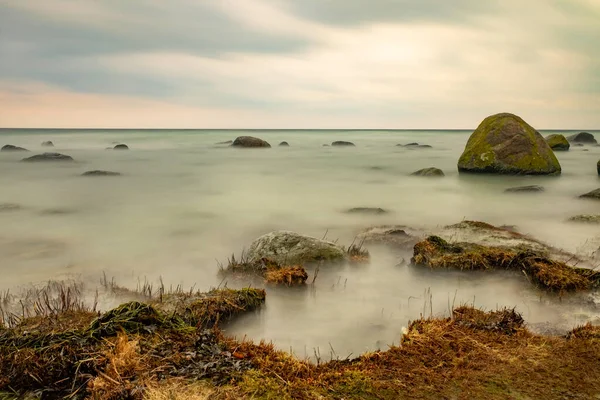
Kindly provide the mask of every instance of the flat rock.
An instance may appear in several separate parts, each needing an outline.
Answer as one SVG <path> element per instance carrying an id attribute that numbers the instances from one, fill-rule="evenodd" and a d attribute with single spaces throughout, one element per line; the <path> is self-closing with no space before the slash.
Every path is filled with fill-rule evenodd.
<path id="1" fill-rule="evenodd" d="M 24 159 L 21 161 L 28 162 L 70 162 L 74 161 L 72 157 L 58 153 L 45 153 L 36 155 Z"/>
<path id="2" fill-rule="evenodd" d="M 547 136 L 545 139 L 548 144 L 553 151 L 568 151 L 570 147 L 570 143 L 569 142 L 564 135 L 558 134 L 554 134 Z"/>
<path id="3" fill-rule="evenodd" d="M 339 262 L 347 259 L 347 254 L 343 248 L 334 243 L 308 236 L 288 231 L 275 231 L 262 236 L 255 240 L 251 245 L 246 253 L 246 256 L 249 262 L 255 262 L 264 258 L 274 261 L 281 265 L 301 265 L 319 262 Z"/>
<path id="4" fill-rule="evenodd" d="M 385 214 L 389 213 L 385 210 L 381 208 L 371 207 L 355 207 L 357 208 L 352 208 L 346 211 L 346 213 L 355 214 L 368 214 L 375 215 Z"/>
<path id="5" fill-rule="evenodd" d="M 537 185 L 526 185 L 528 186 L 523 186 L 508 188 L 504 192 L 513 193 L 536 192 L 543 192 L 545 191 L 544 187 Z"/>
<path id="6" fill-rule="evenodd" d="M 232 147 L 245 148 L 269 148 L 272 146 L 267 142 L 259 138 L 248 136 L 241 136 L 233 140 Z"/>
<path id="7" fill-rule="evenodd" d="M 585 223 L 596 224 L 600 224 L 600 215 L 588 215 L 582 214 L 584 215 L 580 215 L 574 216 L 568 219 L 568 221 L 573 222 Z"/>
<path id="8" fill-rule="evenodd" d="M 4 152 L 23 151 L 30 151 L 24 148 L 12 145 L 4 145 L 0 150 L 0 151 Z"/>
<path id="9" fill-rule="evenodd" d="M 593 134 L 586 132 L 581 132 L 576 134 L 567 137 L 568 141 L 575 143 L 586 144 L 597 144 L 597 140 L 595 138 Z"/>
<path id="10" fill-rule="evenodd" d="M 129 150 L 129 147 L 125 144 L 118 144 L 112 148 L 115 150 Z"/>
<path id="11" fill-rule="evenodd" d="M 54 147 L 54 145 L 52 141 L 45 141 L 43 142 L 42 142 L 41 146 L 46 147 Z"/>
<path id="12" fill-rule="evenodd" d="M 414 172 L 410 175 L 414 176 L 433 177 L 441 177 L 445 176 L 444 172 L 440 169 L 433 167 L 428 167 L 430 168 L 425 168 Z"/>
<path id="13" fill-rule="evenodd" d="M 88 171 L 83 173 L 82 176 L 121 176 L 121 173 L 109 171 L 99 170 L 91 170 L 93 171 Z"/>
<path id="14" fill-rule="evenodd" d="M 355 146 L 355 144 L 351 142 L 345 141 L 335 141 L 331 143 L 331 146 L 344 147 L 351 147 Z"/>
<path id="15" fill-rule="evenodd" d="M 579 196 L 581 198 L 589 199 L 600 200 L 600 188 Z"/>

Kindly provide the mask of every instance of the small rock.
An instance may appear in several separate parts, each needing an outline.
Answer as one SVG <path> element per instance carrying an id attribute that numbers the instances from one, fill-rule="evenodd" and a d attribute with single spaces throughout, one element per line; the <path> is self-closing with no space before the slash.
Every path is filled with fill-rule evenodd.
<path id="1" fill-rule="evenodd" d="M 279 146 L 282 147 L 289 147 L 289 146 L 288 142 L 284 141 L 283 140 L 280 144 L 279 142 Z"/>
<path id="2" fill-rule="evenodd" d="M 411 174 L 413 176 L 436 177 L 441 177 L 445 176 L 444 172 L 440 169 L 433 167 L 429 167 L 431 168 L 427 168 L 416 171 Z"/>
<path id="3" fill-rule="evenodd" d="M 24 159 L 21 161 L 28 162 L 49 162 L 60 161 L 64 162 L 66 161 L 70 162 L 74 161 L 72 157 L 58 153 L 45 153 L 36 155 Z"/>
<path id="4" fill-rule="evenodd" d="M 537 185 L 528 185 L 526 186 L 514 187 L 506 189 L 505 192 L 513 193 L 530 192 L 543 192 L 545 191 L 544 187 Z"/>
<path id="5" fill-rule="evenodd" d="M 351 142 L 345 141 L 335 141 L 331 143 L 331 146 L 335 146 L 342 147 L 346 146 L 347 147 L 351 147 L 355 146 L 355 144 Z"/>
<path id="6" fill-rule="evenodd" d="M 554 134 L 547 136 L 545 139 L 548 144 L 553 151 L 568 151 L 570 147 L 570 142 L 566 139 L 564 135 L 558 134 Z"/>
<path id="7" fill-rule="evenodd" d="M 271 146 L 269 143 L 261 139 L 249 136 L 242 136 L 235 139 L 232 144 L 232 147 L 249 148 L 270 148 Z"/>
<path id="8" fill-rule="evenodd" d="M 16 151 L 30 151 L 24 148 L 12 145 L 4 145 L 0 150 L 1 151 L 5 152 Z"/>
<path id="9" fill-rule="evenodd" d="M 415 142 L 411 143 L 404 145 L 404 147 L 415 146 L 419 146 L 419 143 Z M 403 145 L 398 145 L 401 146 Z"/>
<path id="10" fill-rule="evenodd" d="M 600 224 L 600 215 L 576 215 L 578 216 L 570 217 L 568 221 L 572 222 L 589 223 L 596 224 Z"/>
<path id="11" fill-rule="evenodd" d="M 590 144 L 597 144 L 597 140 L 595 138 L 593 134 L 586 132 L 580 132 L 580 133 L 572 135 L 566 138 L 571 142 L 575 143 Z"/>
<path id="12" fill-rule="evenodd" d="M 364 241 L 365 244 L 372 244 L 387 245 L 399 250 L 406 251 L 412 250 L 413 246 L 420 240 L 421 233 L 412 231 L 411 229 L 405 226 L 398 225 L 394 226 L 381 226 L 368 228 L 357 235 L 357 240 Z"/>
<path id="13" fill-rule="evenodd" d="M 117 150 L 129 150 L 129 147 L 125 144 L 118 144 L 112 149 Z"/>
<path id="14" fill-rule="evenodd" d="M 330 147 L 330 145 L 328 144 L 324 144 L 321 146 L 326 147 Z"/>
<path id="15" fill-rule="evenodd" d="M 21 207 L 21 206 L 17 204 L 11 203 L 0 203 L 0 212 L 5 212 L 16 211 L 22 208 Z"/>
<path id="16" fill-rule="evenodd" d="M 98 170 L 91 170 L 93 171 L 88 171 L 83 173 L 82 176 L 120 176 L 121 174 L 122 173 L 108 171 Z"/>
<path id="17" fill-rule="evenodd" d="M 600 200 L 600 188 L 579 196 L 581 198 L 589 199 Z"/>
<path id="18" fill-rule="evenodd" d="M 373 214 L 377 215 L 389 213 L 387 211 L 381 208 L 369 207 L 355 207 L 357 208 L 352 208 L 346 211 L 346 213 L 355 214 Z"/>
<path id="19" fill-rule="evenodd" d="M 54 145 L 52 141 L 45 141 L 43 142 L 42 142 L 41 146 L 46 147 L 54 147 Z"/>

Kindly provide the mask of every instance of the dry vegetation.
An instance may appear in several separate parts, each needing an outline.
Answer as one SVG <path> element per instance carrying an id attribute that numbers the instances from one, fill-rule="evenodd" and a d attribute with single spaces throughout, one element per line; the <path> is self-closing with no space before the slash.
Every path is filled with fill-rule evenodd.
<path id="1" fill-rule="evenodd" d="M 304 285 L 309 276 L 303 266 L 282 266 L 275 262 L 266 258 L 251 263 L 243 254 L 239 262 L 234 255 L 229 259 L 226 267 L 220 266 L 220 274 L 224 277 L 231 277 L 244 280 L 247 279 L 256 280 L 271 284 L 293 286 Z"/>

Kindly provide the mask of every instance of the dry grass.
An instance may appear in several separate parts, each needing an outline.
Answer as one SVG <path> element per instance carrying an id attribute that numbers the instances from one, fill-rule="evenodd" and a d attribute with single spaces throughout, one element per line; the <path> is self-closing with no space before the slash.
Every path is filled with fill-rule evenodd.
<path id="1" fill-rule="evenodd" d="M 370 254 L 368 250 L 363 247 L 365 238 L 358 243 L 353 242 L 346 251 L 348 258 L 351 263 L 357 263 L 359 264 L 364 263 L 368 263 L 370 260 Z"/>
<path id="2" fill-rule="evenodd" d="M 295 266 L 291 267 L 287 267 L 273 268 L 268 269 L 265 275 L 265 281 L 272 284 L 282 284 L 287 286 L 291 286 L 304 285 L 308 279 L 308 275 L 306 271 L 303 267 L 299 266 Z"/>
<path id="3" fill-rule="evenodd" d="M 242 280 L 246 279 L 257 279 L 263 283 L 291 286 L 304 285 L 308 277 L 306 270 L 301 266 L 282 266 L 272 260 L 265 258 L 252 262 L 246 259 L 243 253 L 241 258 L 238 262 L 233 254 L 226 267 L 220 266 L 220 275 L 224 277 L 231 277 Z"/>
<path id="4" fill-rule="evenodd" d="M 216 392 L 213 386 L 203 382 L 198 382 L 192 383 L 180 380 L 169 380 L 169 381 L 156 384 L 149 387 L 146 390 L 143 397 L 144 400 L 209 400 Z"/>
<path id="5" fill-rule="evenodd" d="M 562 262 L 552 260 L 542 255 L 529 251 L 514 250 L 463 243 L 451 244 L 438 236 L 431 236 L 416 244 L 414 248 L 414 253 L 411 263 L 415 265 L 421 265 L 433 268 L 447 268 L 463 270 L 489 270 L 493 269 L 517 271 L 523 273 L 532 283 L 545 290 L 561 293 L 565 292 L 590 289 L 600 284 L 600 273 L 590 270 L 572 267 Z"/>

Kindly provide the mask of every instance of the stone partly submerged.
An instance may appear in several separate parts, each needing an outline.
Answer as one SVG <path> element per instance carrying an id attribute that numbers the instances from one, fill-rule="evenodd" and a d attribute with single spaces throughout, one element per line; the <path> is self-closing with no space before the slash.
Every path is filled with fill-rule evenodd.
<path id="1" fill-rule="evenodd" d="M 568 151 L 570 147 L 570 143 L 569 142 L 565 136 L 560 134 L 554 134 L 547 136 L 545 140 L 553 151 Z"/>
<path id="2" fill-rule="evenodd" d="M 350 209 L 346 211 L 346 213 L 353 214 L 378 215 L 385 214 L 389 212 L 381 208 L 375 207 L 356 207 Z"/>
<path id="3" fill-rule="evenodd" d="M 129 150 L 129 147 L 125 144 L 118 144 L 112 148 L 115 150 Z"/>
<path id="4" fill-rule="evenodd" d="M 508 188 L 504 192 L 511 193 L 532 193 L 543 192 L 545 191 L 544 187 L 537 185 L 526 185 L 528 186 L 523 186 Z"/>
<path id="5" fill-rule="evenodd" d="M 287 141 L 283 141 L 279 143 L 279 146 L 282 147 L 289 147 L 289 143 Z"/>
<path id="6" fill-rule="evenodd" d="M 412 176 L 433 177 L 441 177 L 445 176 L 444 172 L 441 169 L 433 167 L 429 167 L 431 168 L 426 168 L 416 171 L 411 174 Z"/>
<path id="7" fill-rule="evenodd" d="M 568 136 L 567 138 L 569 142 L 581 144 L 597 144 L 597 141 L 594 135 L 590 133 L 586 132 L 580 132 L 580 133 Z"/>
<path id="8" fill-rule="evenodd" d="M 4 145 L 0 150 L 0 151 L 5 152 L 9 152 L 26 151 L 30 151 L 24 148 L 12 145 Z"/>
<path id="9" fill-rule="evenodd" d="M 255 262 L 262 259 L 268 259 L 282 265 L 303 265 L 321 262 L 339 262 L 347 259 L 347 253 L 344 248 L 334 243 L 308 236 L 288 231 L 275 231 L 262 236 L 255 240 L 251 245 L 245 255 L 248 262 Z"/>
<path id="10" fill-rule="evenodd" d="M 41 146 L 44 147 L 54 147 L 54 145 L 52 141 L 45 141 L 43 142 L 42 142 Z"/>
<path id="11" fill-rule="evenodd" d="M 458 171 L 464 173 L 477 173 L 539 175 L 556 175 L 561 173 L 561 167 L 554 153 L 541 134 L 519 117 L 509 113 L 501 113 L 486 118 L 469 138 L 464 151 L 458 162 Z"/>
<path id="12" fill-rule="evenodd" d="M 331 146 L 340 147 L 354 147 L 355 145 L 354 143 L 346 141 L 335 141 L 331 143 Z"/>
<path id="13" fill-rule="evenodd" d="M 58 153 L 44 153 L 36 155 L 24 159 L 21 161 L 28 162 L 71 162 L 75 160 L 70 156 Z"/>
<path id="14" fill-rule="evenodd" d="M 233 142 L 231 146 L 239 148 L 269 148 L 272 146 L 267 142 L 259 138 L 248 136 L 241 136 L 236 138 Z"/>
<path id="15" fill-rule="evenodd" d="M 587 199 L 600 200 L 600 188 L 579 196 L 581 198 Z"/>
<path id="16" fill-rule="evenodd" d="M 574 216 L 568 219 L 569 222 L 585 223 L 592 224 L 600 224 L 600 215 L 591 215 L 584 214 L 580 215 Z"/>
<path id="17" fill-rule="evenodd" d="M 600 159 L 597 163 L 597 172 L 600 177 Z"/>
<path id="18" fill-rule="evenodd" d="M 88 171 L 83 173 L 82 176 L 91 176 L 96 177 L 103 176 L 101 177 L 110 176 L 121 176 L 121 173 L 109 171 L 99 170 L 91 170 L 93 171 Z"/>

